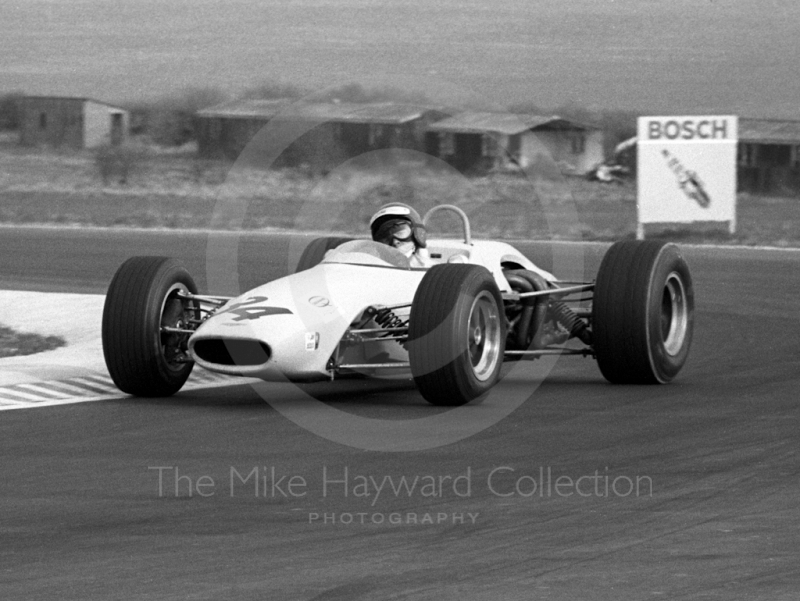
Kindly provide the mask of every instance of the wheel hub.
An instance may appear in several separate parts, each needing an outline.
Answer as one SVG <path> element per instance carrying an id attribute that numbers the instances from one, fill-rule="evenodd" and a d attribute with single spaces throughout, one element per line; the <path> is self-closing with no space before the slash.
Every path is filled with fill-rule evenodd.
<path id="1" fill-rule="evenodd" d="M 177 285 L 167 294 L 163 305 L 160 326 L 164 327 L 183 328 L 185 321 L 187 308 L 183 301 L 177 296 L 176 292 L 186 292 L 185 287 Z M 161 340 L 162 352 L 168 366 L 172 369 L 181 369 L 185 362 L 185 344 L 187 339 L 186 335 L 171 333 L 161 333 Z"/>
<path id="2" fill-rule="evenodd" d="M 689 313 L 684 284 L 678 273 L 673 272 L 667 277 L 662 297 L 661 324 L 661 331 L 664 347 L 667 353 L 672 356 L 677 355 L 683 346 L 688 329 L 688 321 Z"/>
<path id="3" fill-rule="evenodd" d="M 479 380 L 486 381 L 493 375 L 496 367 L 501 358 L 501 331 L 500 318 L 494 297 L 488 291 L 483 291 L 474 300 L 471 308 L 468 328 L 469 338 L 468 343 L 470 360 L 474 376 Z"/>

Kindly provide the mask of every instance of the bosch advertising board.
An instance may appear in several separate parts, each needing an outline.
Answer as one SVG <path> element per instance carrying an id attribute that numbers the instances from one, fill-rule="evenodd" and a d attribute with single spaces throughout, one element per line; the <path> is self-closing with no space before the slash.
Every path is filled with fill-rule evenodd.
<path id="1" fill-rule="evenodd" d="M 736 116 L 675 116 L 671 117 L 639 117 L 638 122 L 638 171 L 637 194 L 638 222 L 637 237 L 643 237 L 644 224 L 715 222 L 726 223 L 731 234 L 735 231 L 736 217 L 736 157 L 738 133 L 738 121 Z"/>

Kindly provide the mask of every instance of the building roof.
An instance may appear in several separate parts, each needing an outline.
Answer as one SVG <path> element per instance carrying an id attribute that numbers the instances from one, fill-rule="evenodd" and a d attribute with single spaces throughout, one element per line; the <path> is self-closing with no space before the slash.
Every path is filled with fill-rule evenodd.
<path id="1" fill-rule="evenodd" d="M 317 104 L 295 105 L 295 112 L 288 115 L 313 120 L 364 123 L 401 124 L 421 118 L 428 109 L 419 106 L 390 103 L 360 104 L 352 103 L 321 103 Z"/>
<path id="2" fill-rule="evenodd" d="M 273 117 L 277 114 L 285 107 L 291 104 L 294 100 L 287 98 L 282 99 L 265 100 L 253 99 L 248 99 L 229 101 L 198 111 L 197 115 L 203 117 L 248 118 L 264 118 L 268 119 Z"/>
<path id="3" fill-rule="evenodd" d="M 198 112 L 198 116 L 205 117 L 238 118 L 261 118 L 268 119 L 278 116 L 282 119 L 310 121 L 395 124 L 401 124 L 420 118 L 428 109 L 420 106 L 389 103 L 362 104 L 356 103 L 317 103 L 297 102 L 286 98 L 276 100 L 241 100 L 224 103 Z"/>
<path id="4" fill-rule="evenodd" d="M 781 120 L 773 119 L 762 119 L 740 118 L 738 128 L 739 141 L 781 144 L 800 144 L 800 121 Z"/>
<path id="5" fill-rule="evenodd" d="M 116 109 L 121 111 L 128 112 L 125 108 L 89 97 L 66 96 L 58 95 L 24 95 L 22 100 L 66 100 L 76 102 L 90 102 L 106 106 L 110 108 Z"/>
<path id="6" fill-rule="evenodd" d="M 544 129 L 578 129 L 582 130 L 595 129 L 593 126 L 568 120 L 557 116 L 545 116 L 525 114 L 482 112 L 466 111 L 432 124 L 427 128 L 434 131 L 457 133 L 496 133 L 508 135 L 515 135 L 529 130 Z"/>

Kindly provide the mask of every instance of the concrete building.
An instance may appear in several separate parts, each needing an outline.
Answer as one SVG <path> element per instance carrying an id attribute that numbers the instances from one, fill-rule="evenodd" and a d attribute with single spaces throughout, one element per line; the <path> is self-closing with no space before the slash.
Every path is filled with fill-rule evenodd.
<path id="1" fill-rule="evenodd" d="M 197 112 L 195 130 L 197 138 L 199 156 L 206 158 L 225 158 L 235 161 L 255 135 L 260 130 L 283 109 L 291 104 L 291 99 L 267 100 L 256 100 L 248 99 L 228 102 L 201 110 Z"/>
<path id="2" fill-rule="evenodd" d="M 57 147 L 65 146 L 78 149 L 93 148 L 104 145 L 118 145 L 124 143 L 128 137 L 129 115 L 127 110 L 88 98 L 49 96 L 27 96 L 22 98 L 20 105 L 20 144 L 33 146 L 42 145 Z"/>
<path id="3" fill-rule="evenodd" d="M 197 113 L 198 150 L 202 157 L 238 160 L 246 146 L 250 157 L 267 156 L 286 145 L 279 157 L 269 164 L 277 166 L 309 165 L 313 168 L 323 168 L 370 151 L 389 148 L 407 148 L 424 151 L 426 126 L 432 121 L 443 116 L 438 111 L 424 107 L 387 103 L 362 104 L 350 103 L 317 103 L 295 102 L 288 100 L 238 100 L 202 110 Z M 291 139 L 283 140 L 259 138 L 255 135 L 271 122 Z M 297 137 L 292 137 L 292 132 L 298 132 Z"/>
<path id="4" fill-rule="evenodd" d="M 512 170 L 527 169 L 539 165 L 552 165 L 552 160 L 564 172 L 583 174 L 604 160 L 602 131 L 598 128 L 558 117 L 506 113 L 476 112 L 466 111 L 432 124 L 428 127 L 427 152 L 442 159 L 463 171 Z"/>
<path id="5" fill-rule="evenodd" d="M 765 119 L 739 118 L 739 139 L 737 157 L 737 168 L 738 186 L 739 190 L 762 191 L 800 190 L 800 121 Z"/>

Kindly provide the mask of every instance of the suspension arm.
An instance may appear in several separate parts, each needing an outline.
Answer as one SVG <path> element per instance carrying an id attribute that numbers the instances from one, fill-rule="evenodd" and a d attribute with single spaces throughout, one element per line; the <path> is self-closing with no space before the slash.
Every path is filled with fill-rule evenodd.
<path id="1" fill-rule="evenodd" d="M 539 297 L 549 297 L 554 296 L 558 297 L 575 293 L 594 289 L 595 283 L 588 283 L 572 286 L 538 291 L 518 293 L 516 292 L 504 292 L 502 295 L 504 300 L 518 300 L 526 298 Z"/>

